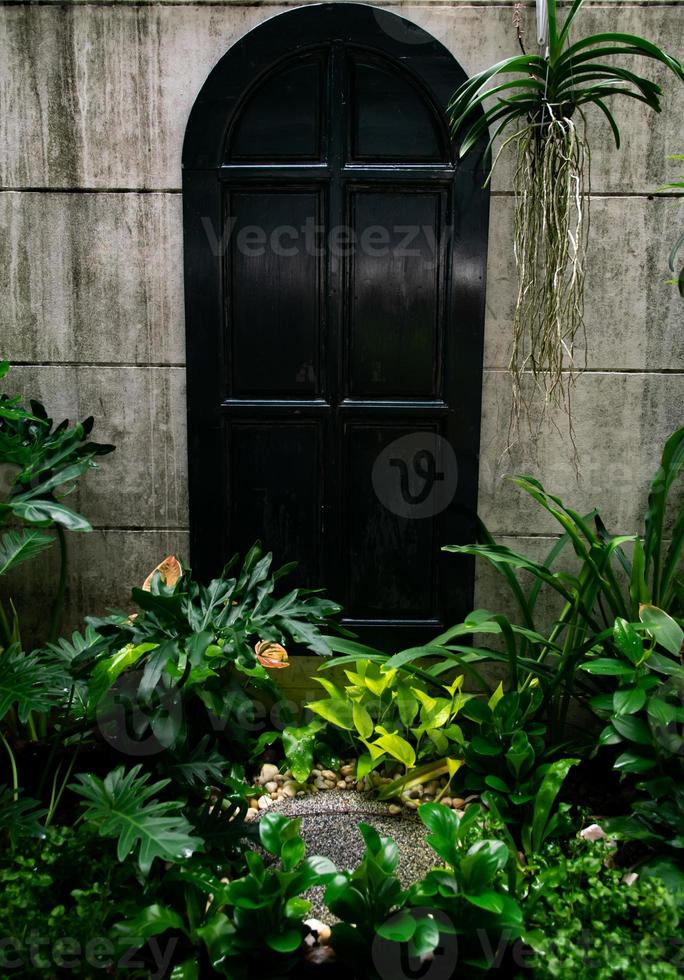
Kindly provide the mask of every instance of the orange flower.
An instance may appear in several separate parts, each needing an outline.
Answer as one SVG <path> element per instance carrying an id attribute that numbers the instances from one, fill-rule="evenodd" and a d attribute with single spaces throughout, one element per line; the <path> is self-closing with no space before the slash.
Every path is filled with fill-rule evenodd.
<path id="1" fill-rule="evenodd" d="M 147 577 L 142 586 L 143 591 L 150 591 L 152 579 L 156 571 L 160 572 L 162 581 L 166 586 L 173 587 L 177 582 L 183 573 L 180 563 L 175 556 L 169 554 Z"/>
<path id="2" fill-rule="evenodd" d="M 270 641 L 259 641 L 254 648 L 257 659 L 265 668 L 284 668 L 289 666 L 287 650 L 280 644 Z"/>

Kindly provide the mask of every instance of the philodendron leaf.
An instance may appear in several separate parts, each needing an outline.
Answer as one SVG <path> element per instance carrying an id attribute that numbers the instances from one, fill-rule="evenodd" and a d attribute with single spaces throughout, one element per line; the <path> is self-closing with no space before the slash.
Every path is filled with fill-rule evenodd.
<path id="1" fill-rule="evenodd" d="M 100 836 L 118 838 L 117 851 L 119 861 L 124 861 L 134 849 L 138 849 L 138 863 L 143 875 L 147 875 L 155 858 L 175 862 L 191 856 L 203 843 L 202 839 L 192 834 L 192 827 L 183 814 L 180 801 L 161 801 L 151 798 L 169 785 L 168 779 L 148 785 L 149 773 L 141 774 L 141 764 L 127 771 L 121 766 L 109 773 L 103 780 L 92 774 L 77 774 L 77 783 L 69 784 L 72 791 L 83 798 L 84 818 L 98 829 Z"/>
<path id="2" fill-rule="evenodd" d="M 283 730 L 282 739 L 285 755 L 295 780 L 303 783 L 308 777 L 313 766 L 314 747 L 316 735 L 308 726 L 295 727 L 289 726 Z"/>
<path id="3" fill-rule="evenodd" d="M 4 574 L 11 568 L 35 556 L 53 544 L 53 538 L 39 531 L 27 529 L 16 531 L 5 531 L 0 538 L 0 575 Z"/>
<path id="4" fill-rule="evenodd" d="M 118 938 L 142 943 L 151 937 L 159 935 L 169 930 L 185 931 L 183 921 L 175 911 L 165 906 L 154 904 L 148 906 L 141 911 L 132 919 L 117 923 L 113 927 L 114 934 Z"/>

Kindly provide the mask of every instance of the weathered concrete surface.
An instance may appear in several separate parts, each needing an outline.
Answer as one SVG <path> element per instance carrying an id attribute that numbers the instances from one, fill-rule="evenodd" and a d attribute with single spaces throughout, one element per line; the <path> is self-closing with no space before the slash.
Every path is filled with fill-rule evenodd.
<path id="1" fill-rule="evenodd" d="M 3 312 L 3 344 L 15 361 L 105 363 L 185 363 L 181 196 L 164 194 L 54 194 L 9 192 L 0 195 L 0 308 Z"/>
<path id="2" fill-rule="evenodd" d="M 668 255 L 680 229 L 684 228 L 684 201 L 663 197 L 632 196 L 628 197 L 594 197 L 591 202 L 589 247 L 586 261 L 585 320 L 587 331 L 587 367 L 597 370 L 645 370 L 663 367 L 672 370 L 684 370 L 684 308 L 677 290 L 665 281 L 671 276 L 668 266 Z M 493 197 L 491 212 L 486 306 L 485 367 L 490 368 L 507 368 L 510 355 L 517 280 L 513 247 L 513 198 Z M 584 365 L 584 343 L 578 337 L 577 364 Z"/>
<path id="3" fill-rule="evenodd" d="M 104 615 L 108 609 L 135 609 L 130 596 L 132 587 L 141 585 L 145 578 L 160 560 L 168 554 L 188 555 L 188 534 L 184 531 L 133 531 L 96 529 L 88 533 L 72 534 L 69 538 L 70 563 L 65 601 L 64 634 L 70 634 L 73 629 L 82 629 L 84 615 Z M 50 616 L 57 581 L 59 558 L 57 543 L 37 560 L 18 567 L 0 581 L 0 598 L 6 601 L 11 597 L 16 604 L 22 626 L 22 638 L 27 646 L 44 642 L 48 636 Z"/>
<path id="4" fill-rule="evenodd" d="M 14 367 L 5 380 L 4 389 L 42 400 L 54 419 L 70 418 L 72 422 L 92 415 L 98 420 L 92 436 L 99 442 L 115 444 L 116 452 L 102 459 L 100 469 L 85 475 L 78 492 L 69 498 L 95 525 L 120 528 L 183 528 L 187 526 L 187 458 L 185 420 L 185 371 L 181 368 L 162 368 L 66 366 Z"/>
<path id="5" fill-rule="evenodd" d="M 581 483 L 576 482 L 570 445 L 551 424 L 547 425 L 535 452 L 530 444 L 516 446 L 506 455 L 511 389 L 507 372 L 485 371 L 484 381 L 479 504 L 480 516 L 494 534 L 556 533 L 559 527 L 548 514 L 525 493 L 510 485 L 504 478 L 507 474 L 526 473 L 540 478 L 548 490 L 560 496 L 581 514 L 598 507 L 608 528 L 615 533 L 642 532 L 648 485 L 656 470 L 666 438 L 682 423 L 683 382 L 681 374 L 586 373 L 578 379 L 574 393 L 575 439 L 581 462 Z M 555 416 L 559 426 L 565 425 L 562 417 Z"/>
<path id="6" fill-rule="evenodd" d="M 286 7 L 233 4 L 200 6 L 151 5 L 19 5 L 0 8 L 0 184 L 5 187 L 178 188 L 182 139 L 190 108 L 208 72 L 229 46 L 256 24 Z M 666 84 L 664 111 L 659 118 L 635 102 L 615 107 L 618 122 L 624 125 L 624 147 L 617 155 L 611 147 L 607 124 L 594 119 L 594 190 L 604 192 L 649 191 L 663 181 L 666 155 L 679 145 L 681 99 L 678 85 L 658 66 L 644 64 L 643 71 Z M 451 49 L 469 74 L 518 51 L 509 5 L 409 3 L 388 7 L 415 21 Z M 676 54 L 682 50 L 681 10 L 671 6 L 620 6 L 587 8 L 582 30 L 613 29 L 642 34 Z M 508 186 L 506 171 L 502 170 L 495 187 Z"/>

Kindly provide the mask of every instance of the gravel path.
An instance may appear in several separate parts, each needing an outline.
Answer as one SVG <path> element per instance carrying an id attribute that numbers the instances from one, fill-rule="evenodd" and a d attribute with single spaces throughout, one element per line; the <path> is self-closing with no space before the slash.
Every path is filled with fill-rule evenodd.
<path id="1" fill-rule="evenodd" d="M 396 872 L 405 888 L 421 878 L 440 860 L 425 841 L 427 830 L 415 812 L 404 810 L 399 814 L 390 813 L 388 804 L 372 799 L 369 795 L 350 790 L 329 790 L 318 794 L 275 801 L 265 812 L 278 812 L 290 817 L 302 817 L 302 836 L 306 843 L 308 855 L 318 854 L 330 858 L 340 870 L 351 870 L 358 866 L 364 851 L 364 843 L 358 828 L 360 822 L 368 823 L 376 829 L 380 835 L 391 837 L 398 846 L 399 858 Z M 334 919 L 322 904 L 322 889 L 316 888 L 306 895 L 313 901 L 312 914 L 330 923 Z"/>

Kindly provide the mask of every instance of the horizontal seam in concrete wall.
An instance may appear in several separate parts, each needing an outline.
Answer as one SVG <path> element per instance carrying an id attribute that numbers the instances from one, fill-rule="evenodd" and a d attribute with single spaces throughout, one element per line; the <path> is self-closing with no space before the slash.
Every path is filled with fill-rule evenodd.
<path id="1" fill-rule="evenodd" d="M 162 526 L 154 525 L 103 525 L 92 523 L 93 531 L 112 532 L 124 531 L 132 533 L 146 532 L 161 533 L 166 533 L 187 532 L 189 529 L 189 525 Z"/>
<path id="2" fill-rule="evenodd" d="M 9 354 L 10 361 L 14 367 L 80 368 L 87 369 L 93 368 L 118 370 L 123 369 L 137 369 L 141 370 L 156 369 L 160 370 L 175 369 L 186 370 L 187 364 L 180 362 L 132 362 L 60 361 L 35 361 L 13 360 Z M 684 375 L 684 368 L 660 368 L 656 369 L 640 368 L 587 368 L 578 373 L 589 375 L 640 375 L 644 376 L 671 375 Z M 483 374 L 508 373 L 509 369 L 505 366 L 484 366 Z"/>
<path id="3" fill-rule="evenodd" d="M 0 0 L 0 6 L 12 7 L 17 6 L 94 7 L 112 7 L 143 8 L 156 6 L 165 7 L 217 7 L 256 8 L 300 6 L 305 5 L 301 0 L 261 0 L 257 2 L 235 2 L 235 0 L 200 0 L 196 2 L 181 0 L 141 0 L 137 3 L 129 0 L 72 0 Z M 674 7 L 681 5 L 684 0 L 627 0 L 623 3 L 618 0 L 586 0 L 587 7 L 616 9 Z M 446 3 L 442 0 L 394 0 L 394 2 L 377 2 L 373 4 L 382 8 L 428 7 L 454 9 L 454 3 Z M 477 2 L 459 4 L 458 9 L 514 8 L 513 0 L 482 0 Z"/>
<path id="4" fill-rule="evenodd" d="M 177 195 L 183 193 L 182 188 L 107 187 L 103 188 L 83 187 L 19 186 L 14 187 L 6 186 L 0 186 L 0 194 L 41 194 L 96 195 L 100 194 L 161 195 Z M 652 200 L 657 198 L 670 199 L 684 199 L 684 192 L 668 192 L 658 193 L 646 191 L 593 192 L 589 195 L 592 200 L 611 199 L 643 199 Z M 497 198 L 511 198 L 515 196 L 513 191 L 503 190 L 492 190 L 491 197 Z"/>

